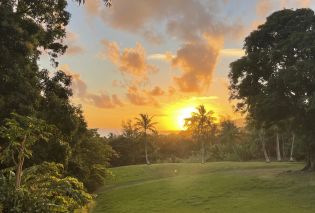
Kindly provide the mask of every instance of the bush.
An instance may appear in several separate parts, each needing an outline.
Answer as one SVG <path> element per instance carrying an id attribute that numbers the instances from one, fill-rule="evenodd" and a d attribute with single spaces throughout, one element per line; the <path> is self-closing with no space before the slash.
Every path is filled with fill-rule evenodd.
<path id="1" fill-rule="evenodd" d="M 14 173 L 10 170 L 2 171 L 0 177 L 0 203 L 3 203 L 3 211 L 6 212 L 24 213 L 43 212 L 51 213 L 58 212 L 74 212 L 75 209 L 79 209 L 88 204 L 92 199 L 91 195 L 86 192 L 83 186 L 83 183 L 72 177 L 64 177 L 63 164 L 49 163 L 43 163 L 43 164 L 31 167 L 25 170 L 23 174 L 22 184 L 19 189 L 15 189 L 14 179 L 15 181 Z"/>

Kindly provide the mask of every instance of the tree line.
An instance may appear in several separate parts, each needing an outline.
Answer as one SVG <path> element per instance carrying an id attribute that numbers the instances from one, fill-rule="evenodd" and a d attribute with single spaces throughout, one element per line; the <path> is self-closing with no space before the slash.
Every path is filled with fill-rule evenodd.
<path id="1" fill-rule="evenodd" d="M 301 144 L 301 139 L 296 138 L 288 129 L 281 129 L 273 128 L 265 129 L 263 132 L 255 126 L 253 119 L 247 119 L 245 126 L 239 126 L 232 120 L 228 118 L 224 118 L 219 121 L 214 117 L 214 111 L 209 111 L 202 105 L 196 107 L 196 112 L 192 112 L 191 117 L 185 120 L 186 130 L 170 134 L 159 134 L 155 127 L 154 117 L 146 114 L 141 114 L 136 119 L 123 122 L 121 133 L 117 135 L 111 134 L 107 137 L 108 142 L 116 153 L 110 161 L 112 166 L 119 166 L 148 163 L 168 163 L 191 162 L 198 162 L 203 163 L 211 161 L 238 161 L 265 160 L 266 162 L 277 161 L 289 161 L 304 160 L 304 154 L 303 147 Z M 152 132 L 144 131 L 146 125 L 151 127 Z"/>

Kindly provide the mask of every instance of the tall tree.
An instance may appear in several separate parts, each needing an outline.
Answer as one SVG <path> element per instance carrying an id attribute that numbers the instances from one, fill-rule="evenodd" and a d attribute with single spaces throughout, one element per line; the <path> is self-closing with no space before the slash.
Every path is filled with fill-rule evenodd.
<path id="1" fill-rule="evenodd" d="M 136 121 L 135 124 L 137 131 L 138 131 L 142 134 L 144 142 L 145 148 L 145 154 L 146 164 L 148 164 L 149 166 L 150 162 L 148 156 L 148 143 L 147 139 L 149 132 L 156 134 L 157 133 L 156 126 L 157 122 L 153 122 L 153 116 L 149 116 L 148 114 L 139 114 L 139 117 L 135 118 Z"/>
<path id="2" fill-rule="evenodd" d="M 41 96 L 41 90 L 40 83 L 42 75 L 37 63 L 41 54 L 44 53 L 48 54 L 54 67 L 58 66 L 57 57 L 65 52 L 67 47 L 63 42 L 66 35 L 66 27 L 70 18 L 70 14 L 66 10 L 68 0 L 49 0 L 41 1 L 19 0 L 0 0 L 0 28 L 0 88 L 0 124 L 3 124 L 4 119 L 9 117 L 10 113 L 14 111 L 22 115 L 29 115 L 35 112 L 38 108 Z M 110 6 L 111 1 L 104 0 L 105 5 Z M 75 0 L 79 3 L 84 3 L 84 0 Z"/>
<path id="3" fill-rule="evenodd" d="M 300 134 L 305 135 L 306 145 L 305 149 L 308 153 L 306 169 L 315 169 L 315 131 L 313 123 L 315 116 L 315 32 L 314 24 L 315 20 L 314 12 L 310 9 L 298 9 L 296 10 L 286 9 L 276 12 L 269 16 L 265 24 L 261 25 L 246 38 L 244 46 L 245 56 L 230 65 L 231 69 L 229 74 L 231 95 L 230 98 L 238 101 L 236 106 L 239 111 L 247 112 L 251 117 L 267 127 L 277 123 L 279 121 L 294 118 L 294 125 Z"/>
<path id="4" fill-rule="evenodd" d="M 193 112 L 190 118 L 185 119 L 185 126 L 196 136 L 197 140 L 201 145 L 201 164 L 205 163 L 205 144 L 207 136 L 212 133 L 214 128 L 215 128 L 214 121 L 215 121 L 214 112 L 212 111 L 207 111 L 204 105 L 201 105 L 196 108 L 197 112 Z"/>
<path id="5" fill-rule="evenodd" d="M 28 115 L 34 113 L 38 106 L 40 95 L 40 73 L 38 68 L 37 61 L 42 51 L 47 51 L 54 65 L 56 62 L 56 57 L 64 52 L 67 47 L 60 42 L 65 36 L 65 31 L 64 26 L 67 25 L 70 15 L 65 9 L 66 5 L 65 1 L 50 0 L 37 2 L 24 0 L 2 0 L 0 6 L 0 35 L 0 52 L 2 53 L 0 56 L 0 123 L 3 123 L 4 119 L 9 117 L 10 113 L 14 111 L 22 115 Z"/>

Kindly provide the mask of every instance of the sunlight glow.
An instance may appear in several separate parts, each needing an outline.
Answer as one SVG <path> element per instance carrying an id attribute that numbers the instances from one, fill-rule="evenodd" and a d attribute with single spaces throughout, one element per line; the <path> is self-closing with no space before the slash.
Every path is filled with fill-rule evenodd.
<path id="1" fill-rule="evenodd" d="M 185 125 L 185 119 L 190 118 L 192 113 L 196 111 L 196 108 L 194 107 L 186 107 L 188 108 L 184 108 L 179 110 L 179 114 L 177 118 L 178 126 L 179 129 L 182 130 L 186 129 L 184 125 Z"/>
<path id="2" fill-rule="evenodd" d="M 197 111 L 196 107 L 202 104 L 206 107 L 207 111 L 211 110 L 214 111 L 214 115 L 217 119 L 218 122 L 219 120 L 219 111 L 217 107 L 211 103 L 212 101 L 217 99 L 217 97 L 215 96 L 199 96 L 195 97 L 192 97 L 185 99 L 178 100 L 165 106 L 160 113 L 162 114 L 159 118 L 159 122 L 162 128 L 166 130 L 175 131 L 187 130 L 186 129 L 184 125 L 185 123 L 185 119 L 191 117 L 192 112 L 196 112 Z"/>

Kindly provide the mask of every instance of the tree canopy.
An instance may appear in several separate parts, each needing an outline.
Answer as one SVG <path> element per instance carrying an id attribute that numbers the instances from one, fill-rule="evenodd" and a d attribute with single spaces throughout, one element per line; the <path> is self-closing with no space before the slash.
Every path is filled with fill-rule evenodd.
<path id="1" fill-rule="evenodd" d="M 264 24 L 261 25 L 246 38 L 244 46 L 245 56 L 230 64 L 231 70 L 229 74 L 230 82 L 231 99 L 238 101 L 236 109 L 243 112 L 246 112 L 262 126 L 268 127 L 275 124 L 279 124 L 280 121 L 286 121 L 290 120 L 295 128 L 303 134 L 309 145 L 314 144 L 314 130 L 313 119 L 315 116 L 315 31 L 314 27 L 315 21 L 314 11 L 310 9 L 299 9 L 295 10 L 287 9 L 276 12 L 269 16 Z"/>
<path id="2" fill-rule="evenodd" d="M 50 194 L 60 198 L 64 203 L 58 201 L 62 210 L 68 212 L 73 212 L 75 208 L 80 208 L 90 200 L 90 196 L 86 191 L 93 191 L 104 183 L 105 177 L 108 173 L 106 168 L 113 151 L 107 143 L 106 139 L 97 134 L 95 130 L 89 130 L 80 107 L 73 105 L 70 99 L 72 95 L 71 85 L 72 81 L 71 76 L 55 69 L 58 67 L 58 57 L 66 52 L 67 47 L 64 42 L 66 35 L 66 28 L 70 19 L 70 14 L 66 9 L 68 0 L 49 0 L 41 1 L 19 0 L 0 0 L 0 6 L 0 125 L 1 129 L 0 142 L 0 155 L 2 159 L 0 170 L 8 170 L 15 175 L 3 178 L 6 187 L 0 187 L 0 202 L 3 206 L 4 211 L 17 212 L 42 212 L 36 200 L 28 199 L 30 193 Z M 27 185 L 24 179 L 24 171 L 30 168 L 34 168 L 41 165 L 48 174 L 41 174 L 43 178 L 37 178 L 36 182 L 48 187 L 36 188 Z M 59 179 L 48 172 L 52 164 L 43 163 L 47 161 L 58 163 L 64 168 L 64 173 L 71 176 Z M 38 62 L 42 54 L 48 54 L 53 70 L 40 69 Z M 66 193 L 73 193 L 73 197 L 81 198 L 76 201 L 71 197 L 66 197 Z M 49 204 L 49 197 L 40 201 L 44 205 Z M 110 6 L 110 1 L 103 0 L 106 6 Z M 54 212 L 56 211 L 45 208 L 45 212 Z M 85 1 L 75 1 L 81 4 Z M 16 179 L 15 184 L 10 179 Z M 67 187 L 62 188 L 59 183 Z M 55 137 L 47 137 L 51 134 Z M 47 143 L 42 143 L 43 139 Z"/>

